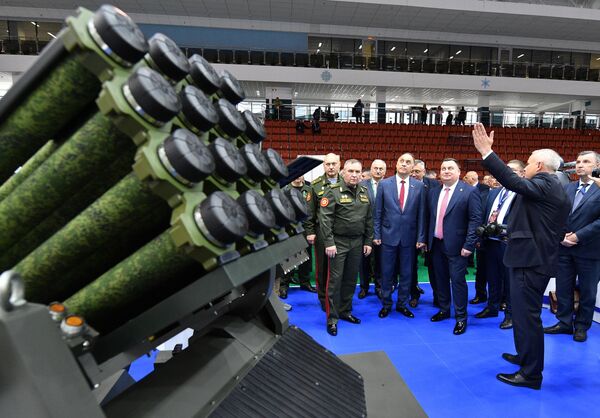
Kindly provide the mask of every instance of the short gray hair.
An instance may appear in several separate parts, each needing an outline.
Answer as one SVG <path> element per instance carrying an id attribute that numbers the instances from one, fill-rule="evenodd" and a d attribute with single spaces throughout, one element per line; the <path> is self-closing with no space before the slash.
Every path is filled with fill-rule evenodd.
<path id="1" fill-rule="evenodd" d="M 583 151 L 578 154 L 578 157 L 583 155 L 590 154 L 594 154 L 594 155 L 596 159 L 596 163 L 600 163 L 600 154 L 594 151 Z"/>
<path id="2" fill-rule="evenodd" d="M 561 164 L 562 160 L 559 154 L 555 151 L 551 149 L 541 149 L 533 151 L 532 155 L 534 154 L 537 156 L 547 169 L 554 172 L 558 170 Z"/>
<path id="3" fill-rule="evenodd" d="M 351 164 L 355 164 L 357 163 L 361 165 L 361 170 L 362 168 L 362 164 L 359 160 L 355 159 L 347 159 L 344 164 L 344 168 Z"/>
<path id="4" fill-rule="evenodd" d="M 423 168 L 426 169 L 426 165 L 424 161 L 419 159 L 417 159 L 414 161 L 414 165 L 418 165 L 419 164 L 423 165 Z"/>

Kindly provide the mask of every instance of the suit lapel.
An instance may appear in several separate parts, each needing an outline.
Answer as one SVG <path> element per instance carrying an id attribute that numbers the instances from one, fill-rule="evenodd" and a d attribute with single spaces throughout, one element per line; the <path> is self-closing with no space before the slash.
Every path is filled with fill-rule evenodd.
<path id="1" fill-rule="evenodd" d="M 445 216 L 452 210 L 458 200 L 461 198 L 465 188 L 463 183 L 459 181 L 456 186 L 451 198 L 446 209 Z"/>
<path id="2" fill-rule="evenodd" d="M 400 211 L 399 198 L 399 193 L 397 185 L 397 179 L 395 174 L 391 179 L 392 197 L 394 199 L 399 211 Z"/>

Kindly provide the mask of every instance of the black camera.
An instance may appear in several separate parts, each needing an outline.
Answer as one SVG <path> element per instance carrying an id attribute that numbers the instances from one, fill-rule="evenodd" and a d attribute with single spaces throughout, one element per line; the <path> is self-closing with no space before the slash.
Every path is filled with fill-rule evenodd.
<path id="1" fill-rule="evenodd" d="M 592 170 L 592 177 L 598 178 L 599 176 L 600 178 L 600 168 L 599 168 Z"/>
<path id="2" fill-rule="evenodd" d="M 506 225 L 502 224 L 498 224 L 497 222 L 493 222 L 481 226 L 476 229 L 476 235 L 483 238 L 498 237 L 503 236 L 501 235 L 506 235 Z"/>

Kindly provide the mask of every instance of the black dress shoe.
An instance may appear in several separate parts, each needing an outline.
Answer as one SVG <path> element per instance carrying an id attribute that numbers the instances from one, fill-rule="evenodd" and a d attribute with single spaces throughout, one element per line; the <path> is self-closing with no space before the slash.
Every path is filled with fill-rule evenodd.
<path id="1" fill-rule="evenodd" d="M 439 312 L 432 316 L 431 318 L 431 322 L 437 322 L 450 318 L 450 312 L 440 311 Z"/>
<path id="2" fill-rule="evenodd" d="M 498 374 L 497 379 L 502 382 L 508 384 L 515 386 L 521 387 L 525 387 L 538 390 L 541 388 L 542 378 L 534 379 L 528 378 L 523 375 L 519 372 L 511 374 Z"/>
<path id="3" fill-rule="evenodd" d="M 361 322 L 361 320 L 351 314 L 346 314 L 348 315 L 340 315 L 340 319 L 355 324 L 360 324 Z"/>
<path id="4" fill-rule="evenodd" d="M 413 308 L 416 308 L 418 305 L 419 299 L 415 298 L 416 299 L 411 299 L 409 302 L 409 306 Z"/>
<path id="5" fill-rule="evenodd" d="M 363 289 L 361 289 L 358 294 L 358 298 L 360 299 L 364 299 L 367 296 L 368 292 L 367 290 Z"/>
<path id="6" fill-rule="evenodd" d="M 513 323 L 512 319 L 508 318 L 506 318 L 501 322 L 500 326 L 499 324 L 500 329 L 506 330 L 507 329 L 512 329 L 513 327 Z"/>
<path id="7" fill-rule="evenodd" d="M 381 318 L 384 318 L 388 316 L 391 310 L 387 308 L 382 308 L 379 312 L 378 316 Z"/>
<path id="8" fill-rule="evenodd" d="M 564 327 L 560 322 L 552 326 L 544 328 L 543 330 L 545 334 L 563 334 L 572 335 L 574 331 L 570 328 Z"/>
<path id="9" fill-rule="evenodd" d="M 505 311 L 507 307 L 507 303 L 506 302 L 502 302 L 501 304 L 500 302 L 499 309 L 501 311 Z"/>
<path id="10" fill-rule="evenodd" d="M 579 342 L 585 342 L 587 339 L 587 331 L 583 329 L 576 329 L 573 337 L 574 341 Z"/>
<path id="11" fill-rule="evenodd" d="M 486 307 L 480 312 L 476 314 L 475 313 L 475 318 L 480 318 L 478 319 L 485 318 L 498 317 L 498 312 L 496 312 L 492 311 L 489 307 Z"/>
<path id="12" fill-rule="evenodd" d="M 417 284 L 416 288 L 420 294 L 424 294 L 425 293 L 424 290 L 425 289 L 423 289 L 419 286 Z"/>
<path id="13" fill-rule="evenodd" d="M 503 353 L 502 356 L 503 359 L 512 364 L 516 365 L 520 365 L 520 359 L 518 355 L 514 355 L 509 353 Z"/>
<path id="14" fill-rule="evenodd" d="M 287 299 L 288 295 L 288 288 L 283 288 L 283 287 L 279 289 L 279 295 L 281 299 Z"/>
<path id="15" fill-rule="evenodd" d="M 409 318 L 414 318 L 414 315 L 408 308 L 404 307 L 397 306 L 396 309 L 396 311 Z"/>
<path id="16" fill-rule="evenodd" d="M 327 324 L 327 330 L 328 334 L 333 335 L 331 336 L 336 336 L 337 334 L 337 324 Z"/>
<path id="17" fill-rule="evenodd" d="M 300 288 L 302 290 L 307 291 L 311 293 L 316 293 L 317 291 L 315 287 L 310 284 L 306 285 L 301 285 Z"/>
<path id="18" fill-rule="evenodd" d="M 460 335 L 466 333 L 467 323 L 466 321 L 457 321 L 453 331 L 454 336 L 455 335 Z"/>
<path id="19" fill-rule="evenodd" d="M 477 295 L 476 296 L 468 302 L 471 304 L 478 304 L 483 303 L 487 301 L 487 296 L 483 296 Z"/>

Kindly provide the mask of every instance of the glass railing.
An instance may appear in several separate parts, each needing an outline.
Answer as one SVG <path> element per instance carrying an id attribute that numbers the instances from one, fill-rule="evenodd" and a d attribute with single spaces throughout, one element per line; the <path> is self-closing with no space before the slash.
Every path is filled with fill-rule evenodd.
<path id="1" fill-rule="evenodd" d="M 330 69 L 348 69 L 443 74 L 474 75 L 492 77 L 509 77 L 588 81 L 600 81 L 600 69 L 592 69 L 589 65 L 571 64 L 524 62 L 520 62 L 516 60 L 511 63 L 502 63 L 490 60 L 477 60 L 456 58 L 448 59 L 437 59 L 429 57 L 403 57 L 387 55 L 378 55 L 366 56 L 361 54 L 347 53 L 300 53 L 273 51 L 195 48 L 183 48 L 187 55 L 199 54 L 212 63 L 255 65 L 307 67 Z"/>
<path id="2" fill-rule="evenodd" d="M 467 107 L 464 122 L 457 122 L 456 117 L 458 111 L 451 107 L 444 110 L 439 118 L 429 109 L 423 122 L 421 110 L 415 106 L 405 105 L 404 107 L 386 108 L 382 115 L 382 119 L 378 120 L 378 109 L 373 106 L 365 108 L 362 115 L 362 123 L 376 123 L 442 125 L 456 125 L 460 124 L 469 125 L 479 122 L 488 126 L 575 129 L 599 129 L 600 115 L 592 114 L 585 115 L 585 120 L 562 112 L 548 112 L 541 114 L 523 111 L 505 110 L 480 111 L 472 107 Z M 305 123 L 306 128 L 310 129 L 311 123 L 315 116 L 315 109 L 321 107 L 319 122 L 357 122 L 357 118 L 352 115 L 353 104 L 336 104 L 331 106 L 320 104 L 281 104 L 278 109 L 271 105 L 267 105 L 263 102 L 245 101 L 238 105 L 239 110 L 249 110 L 264 120 L 301 121 Z M 449 111 L 453 116 L 452 121 L 448 120 Z"/>
<path id="3" fill-rule="evenodd" d="M 182 49 L 188 57 L 197 54 L 201 55 L 211 63 L 303 67 L 330 69 L 348 69 L 439 74 L 472 75 L 488 77 L 509 77 L 588 81 L 600 81 L 600 70 L 583 64 L 572 64 L 521 62 L 516 60 L 511 63 L 502 63 L 491 60 L 479 60 L 455 58 L 449 59 L 439 59 L 430 57 L 379 55 L 368 56 L 355 53 L 308 53 L 262 50 L 218 49 L 182 47 Z M 48 42 L 34 39 L 19 38 L 21 39 L 0 39 L 0 53 L 10 54 L 37 55 Z"/>

